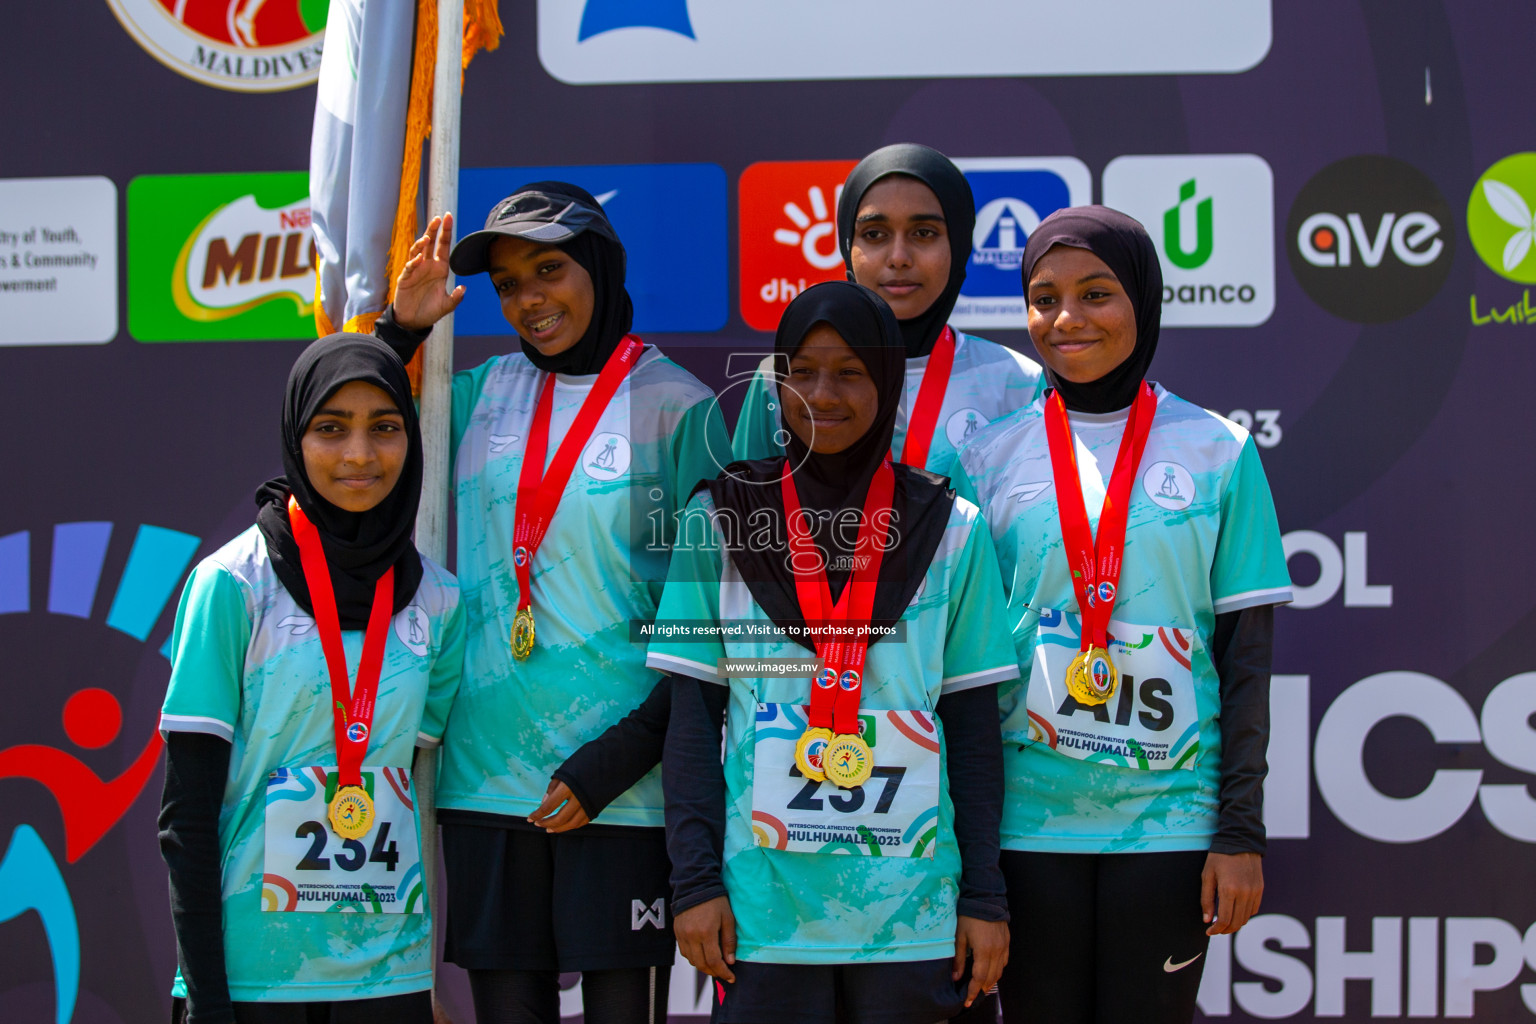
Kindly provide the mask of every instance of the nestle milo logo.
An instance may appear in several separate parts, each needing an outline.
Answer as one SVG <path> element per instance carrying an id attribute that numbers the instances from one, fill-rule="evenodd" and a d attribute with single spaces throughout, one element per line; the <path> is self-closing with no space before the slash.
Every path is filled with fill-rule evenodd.
<path id="1" fill-rule="evenodd" d="M 264 340 L 313 338 L 316 250 L 313 242 L 307 175 L 303 171 L 274 173 L 146 176 L 134 179 L 128 188 L 129 334 L 141 341 Z"/>
<path id="2" fill-rule="evenodd" d="M 275 299 L 290 299 L 303 317 L 313 315 L 315 248 L 310 230 L 311 213 L 308 199 L 277 209 L 265 209 L 249 193 L 211 213 L 184 243 L 172 273 L 173 295 L 177 310 L 189 319 L 203 321 L 228 319 Z"/>

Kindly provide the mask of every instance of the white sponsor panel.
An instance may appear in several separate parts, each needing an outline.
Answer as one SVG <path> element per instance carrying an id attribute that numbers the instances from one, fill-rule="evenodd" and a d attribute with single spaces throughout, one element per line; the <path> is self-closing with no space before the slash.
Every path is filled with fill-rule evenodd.
<path id="1" fill-rule="evenodd" d="M 1272 41 L 1271 0 L 1168 0 L 1154 5 L 1135 0 L 1099 0 L 1092 12 L 1093 45 L 1040 45 L 1039 40 L 1076 38 L 1083 30 L 1081 7 L 1034 0 L 968 0 L 938 8 L 924 0 L 590 0 L 538 0 L 538 45 L 541 62 L 551 75 L 570 84 L 676 81 L 733 81 L 811 79 L 1229 73 L 1246 71 L 1265 59 Z M 912 54 L 912 60 L 892 60 L 892 54 Z"/>
<path id="2" fill-rule="evenodd" d="M 1254 326 L 1266 322 L 1275 308 L 1273 174 L 1263 158 L 1250 154 L 1121 156 L 1107 164 L 1101 181 L 1104 204 L 1133 216 L 1145 226 L 1158 248 L 1164 281 L 1163 326 Z"/>
<path id="3" fill-rule="evenodd" d="M 118 331 L 117 192 L 115 184 L 104 176 L 0 180 L 0 345 L 63 344 L 92 344 L 110 342 Z"/>

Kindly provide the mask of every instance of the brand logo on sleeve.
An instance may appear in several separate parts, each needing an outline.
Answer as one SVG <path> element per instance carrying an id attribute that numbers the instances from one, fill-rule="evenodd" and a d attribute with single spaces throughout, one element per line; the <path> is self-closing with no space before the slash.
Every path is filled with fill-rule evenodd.
<path id="1" fill-rule="evenodd" d="M 235 91 L 262 92 L 290 89 L 313 83 L 318 78 L 328 5 L 305 0 L 108 0 L 110 8 L 128 34 L 149 54 L 171 70 L 204 84 Z"/>

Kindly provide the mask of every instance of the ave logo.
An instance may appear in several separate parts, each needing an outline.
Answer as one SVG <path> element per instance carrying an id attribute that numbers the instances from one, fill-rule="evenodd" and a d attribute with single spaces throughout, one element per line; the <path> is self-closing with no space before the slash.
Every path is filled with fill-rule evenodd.
<path id="1" fill-rule="evenodd" d="M 1158 249 L 1164 282 L 1162 323 L 1168 326 L 1234 327 L 1260 325 L 1269 319 L 1275 307 L 1273 220 L 1273 174 L 1267 162 L 1253 154 L 1120 156 L 1109 163 L 1102 177 L 1103 204 L 1130 214 L 1144 225 Z"/>
<path id="2" fill-rule="evenodd" d="M 1027 328 L 1027 311 L 1021 279 L 1022 257 L 1029 236 L 1048 215 L 1063 207 L 1087 204 L 1091 199 L 1091 177 L 1085 165 L 1073 157 L 1045 157 L 1037 158 L 974 158 L 954 160 L 971 185 L 977 210 L 966 277 L 950 323 L 962 329 Z"/>
<path id="3" fill-rule="evenodd" d="M 747 166 L 739 181 L 740 304 L 743 320 L 756 330 L 775 331 L 785 306 L 805 288 L 826 281 L 843 279 L 845 273 L 836 230 L 836 210 L 845 178 L 857 161 L 850 160 L 761 162 Z"/>
<path id="4" fill-rule="evenodd" d="M 1291 211 L 1287 228 L 1291 266 L 1300 284 L 1312 299 L 1335 316 L 1358 322 L 1384 322 L 1398 319 L 1423 307 L 1443 286 L 1452 264 L 1454 235 L 1445 229 L 1451 222 L 1449 207 L 1432 182 L 1418 169 L 1393 157 L 1362 155 L 1343 159 L 1323 169 L 1303 186 Z"/>

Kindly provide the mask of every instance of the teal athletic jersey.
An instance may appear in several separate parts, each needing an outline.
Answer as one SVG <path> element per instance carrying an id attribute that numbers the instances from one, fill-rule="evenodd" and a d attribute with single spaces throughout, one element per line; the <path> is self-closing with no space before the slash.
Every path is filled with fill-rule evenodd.
<path id="1" fill-rule="evenodd" d="M 1021 679 L 1001 692 L 1007 789 L 1001 841 L 1005 849 L 1089 853 L 1207 849 L 1217 823 L 1220 766 L 1219 683 L 1209 649 L 1216 614 L 1291 600 L 1290 582 L 1271 494 L 1254 444 L 1245 429 L 1156 387 L 1157 411 L 1132 491 L 1122 569 L 1113 613 L 1111 653 L 1122 672 L 1122 684 L 1106 705 L 1088 709 L 1062 698 L 1044 664 L 1062 665 L 1076 653 L 1081 631 L 1062 538 L 1041 400 L 986 429 L 961 452 L 955 487 L 979 503 L 996 543 Z M 1126 411 L 1099 415 L 1070 413 L 1082 491 L 1095 530 L 1124 429 Z"/>
<path id="2" fill-rule="evenodd" d="M 1031 403 L 1046 385 L 1041 367 L 1031 359 L 1000 344 L 956 331 L 956 348 L 954 362 L 924 468 L 945 477 L 953 472 L 955 451 L 983 426 Z M 773 356 L 767 357 L 748 386 L 733 439 L 734 458 L 741 460 L 759 459 L 784 454 L 784 444 L 775 438 L 783 428 L 771 370 Z M 908 358 L 903 396 L 894 431 L 893 454 L 899 458 L 905 441 L 907 425 L 930 357 Z"/>
<path id="3" fill-rule="evenodd" d="M 519 478 L 533 416 L 546 375 L 520 353 L 502 356 L 455 377 L 453 403 L 454 483 L 457 503 L 458 569 L 468 618 L 464 680 L 447 729 L 437 794 L 440 808 L 523 817 L 539 806 L 554 771 L 576 750 L 640 705 L 657 681 L 645 665 L 645 646 L 631 641 L 631 622 L 652 620 L 664 585 L 674 516 L 701 479 L 712 479 L 729 459 L 729 442 L 713 392 L 654 348 L 647 347 L 604 411 L 574 468 L 545 538 L 533 558 L 531 586 L 537 645 L 527 661 L 514 660 L 509 639 L 520 595 L 512 555 Z M 618 798 L 594 820 L 605 824 L 658 827 L 664 824 L 659 767 Z M 546 464 L 551 461 L 597 376 L 556 376 Z"/>
<path id="4" fill-rule="evenodd" d="M 182 594 L 172 638 L 172 673 L 160 720 L 161 733 L 196 731 L 231 741 L 230 768 L 219 817 L 226 967 L 231 998 L 237 1001 L 324 1001 L 375 998 L 425 990 L 432 984 L 431 920 L 428 913 L 282 913 L 263 910 L 264 830 L 269 775 L 278 769 L 337 764 L 329 675 L 314 619 L 297 604 L 273 571 L 263 536 L 254 525 L 195 567 Z M 424 575 L 414 599 L 391 620 L 364 765 L 410 769 L 415 747 L 437 745 L 460 680 L 465 625 L 456 582 L 446 570 L 423 557 Z M 364 638 L 361 629 L 342 633 L 350 680 L 355 680 Z M 173 994 L 186 994 L 178 975 Z"/>
<path id="5" fill-rule="evenodd" d="M 791 720 L 786 741 L 803 730 L 802 706 L 810 701 L 809 677 L 720 678 L 719 658 L 807 658 L 810 652 L 786 638 L 753 598 L 721 544 L 708 493 L 700 493 L 685 512 L 667 586 L 656 621 L 658 630 L 683 620 L 736 621 L 766 624 L 761 638 L 698 641 L 657 638 L 650 643 L 648 662 L 653 668 L 729 686 L 724 766 L 727 794 L 724 876 L 736 921 L 737 957 L 751 961 L 810 964 L 936 959 L 953 955 L 961 865 L 940 752 L 933 802 L 907 832 L 932 831 L 910 854 L 875 856 L 846 842 L 829 841 L 815 853 L 761 847 L 754 807 L 755 752 L 769 726 L 781 732 L 784 708 Z M 930 724 L 939 754 L 943 729 L 933 712 L 941 694 L 1012 679 L 1018 672 L 1002 621 L 1004 599 L 990 539 L 972 503 L 956 499 L 941 543 L 904 617 L 905 640 L 883 639 L 869 646 L 860 709 L 877 758 L 895 739 L 896 717 Z M 792 745 L 780 740 L 781 759 L 762 771 L 789 775 L 793 765 Z M 811 805 L 834 804 L 847 798 L 824 782 Z M 871 800 L 889 795 L 877 778 L 863 787 Z"/>

